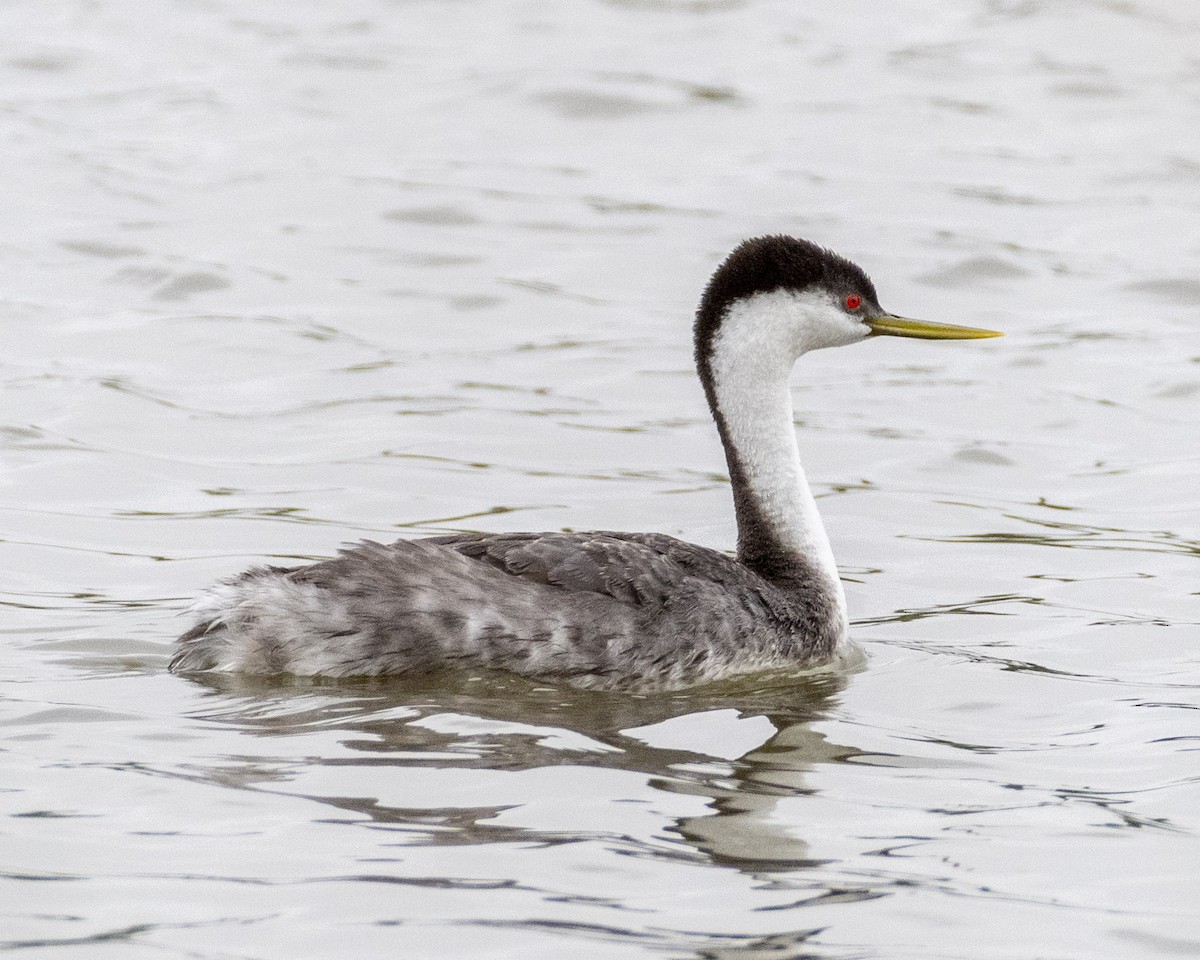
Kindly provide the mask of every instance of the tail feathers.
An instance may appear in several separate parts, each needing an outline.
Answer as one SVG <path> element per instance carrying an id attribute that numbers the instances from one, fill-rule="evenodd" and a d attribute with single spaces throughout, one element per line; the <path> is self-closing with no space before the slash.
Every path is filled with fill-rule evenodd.
<path id="1" fill-rule="evenodd" d="M 297 583 L 289 577 L 291 570 L 267 567 L 252 569 L 238 577 L 223 581 L 210 588 L 190 611 L 194 625 L 177 639 L 177 650 L 168 667 L 173 672 L 234 671 L 263 675 L 284 674 L 309 675 L 344 670 L 343 662 L 353 650 L 349 637 L 358 633 L 342 601 L 312 583 Z"/>
<path id="2" fill-rule="evenodd" d="M 169 663 L 169 670 L 173 673 L 189 673 L 219 669 L 229 660 L 230 636 L 228 631 L 218 620 L 212 619 L 200 622 L 179 637 L 177 641 L 179 648 Z"/>
<path id="3" fill-rule="evenodd" d="M 281 568 L 255 567 L 236 577 L 221 581 L 206 590 L 196 601 L 188 612 L 194 625 L 177 639 L 177 650 L 169 664 L 169 670 L 174 673 L 188 673 L 215 670 L 236 670 L 243 651 L 239 650 L 239 637 L 244 642 L 243 631 L 237 628 L 238 615 L 253 598 L 256 587 L 264 583 L 279 582 L 289 571 Z"/>

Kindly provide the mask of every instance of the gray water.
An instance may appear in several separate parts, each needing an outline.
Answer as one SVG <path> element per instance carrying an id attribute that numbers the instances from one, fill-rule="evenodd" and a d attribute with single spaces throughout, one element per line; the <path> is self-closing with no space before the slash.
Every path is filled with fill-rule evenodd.
<path id="1" fill-rule="evenodd" d="M 1193 0 L 809 4 L 720 0 L 518 2 L 17 0 L 0 10 L 0 257 L 0 951 L 27 958 L 843 958 L 1171 958 L 1200 956 L 1200 593 L 1200 10 Z M 484 675 L 343 685 L 179 679 L 164 669 L 189 595 L 252 563 L 328 556 L 341 542 L 479 529 L 653 529 L 725 549 L 735 541 L 724 463 L 690 365 L 689 314 L 711 269 L 740 238 L 774 231 L 805 235 L 862 263 L 894 312 L 1006 330 L 1004 340 L 950 344 L 885 340 L 805 357 L 795 373 L 798 438 L 846 580 L 862 671 L 643 697 L 584 693 Z"/>

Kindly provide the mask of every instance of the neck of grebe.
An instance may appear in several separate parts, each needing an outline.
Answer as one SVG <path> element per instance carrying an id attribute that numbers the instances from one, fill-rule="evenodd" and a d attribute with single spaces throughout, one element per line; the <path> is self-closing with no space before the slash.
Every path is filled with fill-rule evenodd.
<path id="1" fill-rule="evenodd" d="M 845 600 L 831 546 L 799 458 L 789 380 L 793 363 L 809 346 L 784 309 L 795 312 L 795 301 L 775 303 L 770 295 L 731 305 L 701 364 L 701 377 L 724 445 L 733 489 L 738 527 L 738 557 L 742 562 L 766 578 L 798 589 L 824 587 L 837 607 L 837 614 L 845 623 Z"/>

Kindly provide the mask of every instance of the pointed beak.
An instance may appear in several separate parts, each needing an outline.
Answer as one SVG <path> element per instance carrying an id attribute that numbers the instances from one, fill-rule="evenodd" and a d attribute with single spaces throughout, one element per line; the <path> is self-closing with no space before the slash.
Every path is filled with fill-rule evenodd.
<path id="1" fill-rule="evenodd" d="M 918 320 L 884 314 L 876 317 L 866 318 L 865 322 L 873 335 L 942 340 L 979 339 L 1003 336 L 1003 332 Z"/>

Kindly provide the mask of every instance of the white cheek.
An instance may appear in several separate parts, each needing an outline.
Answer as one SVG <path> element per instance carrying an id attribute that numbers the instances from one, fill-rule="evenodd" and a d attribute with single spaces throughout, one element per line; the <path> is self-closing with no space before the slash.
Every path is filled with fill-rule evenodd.
<path id="1" fill-rule="evenodd" d="M 827 310 L 811 312 L 815 334 L 811 338 L 810 349 L 849 345 L 866 339 L 870 332 L 859 316 L 844 311 L 838 304 L 830 302 Z"/>
<path id="2" fill-rule="evenodd" d="M 846 313 L 840 302 L 826 293 L 809 290 L 801 292 L 775 290 L 731 304 L 718 336 L 724 342 L 722 350 L 730 356 L 742 355 L 748 362 L 767 363 L 779 362 L 789 368 L 801 354 L 812 350 L 855 343 L 865 339 L 869 332 L 859 317 Z"/>

